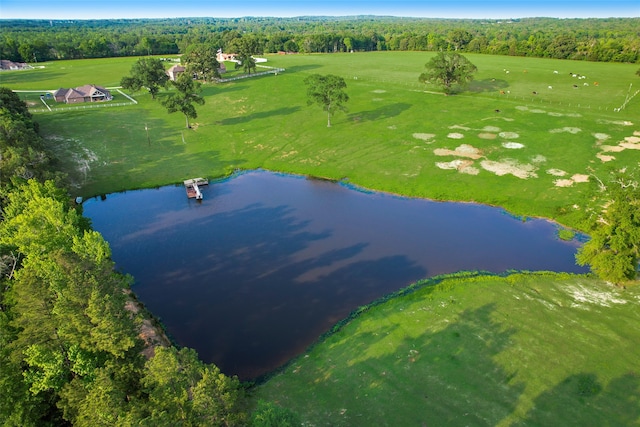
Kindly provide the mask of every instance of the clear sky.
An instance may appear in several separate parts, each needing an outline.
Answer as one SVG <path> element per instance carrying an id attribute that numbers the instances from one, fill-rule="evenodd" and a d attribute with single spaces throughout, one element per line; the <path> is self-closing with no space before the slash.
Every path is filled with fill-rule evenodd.
<path id="1" fill-rule="evenodd" d="M 0 19 L 26 18 L 31 19 L 87 19 L 142 18 L 209 17 L 232 17 L 255 16 L 286 17 L 309 15 L 343 16 L 348 15 L 382 15 L 443 18 L 493 18 L 546 17 L 569 18 L 604 17 L 640 17 L 640 0 L 487 0 L 483 1 L 461 0 L 324 0 L 233 0 L 227 1 L 213 0 L 5 0 L 0 0 Z"/>

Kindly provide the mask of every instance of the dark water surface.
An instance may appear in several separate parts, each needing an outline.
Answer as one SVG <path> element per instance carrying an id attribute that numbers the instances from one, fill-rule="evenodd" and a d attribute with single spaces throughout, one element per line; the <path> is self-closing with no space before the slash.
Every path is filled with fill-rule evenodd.
<path id="1" fill-rule="evenodd" d="M 485 270 L 499 273 L 509 269 L 586 272 L 573 261 L 578 243 L 557 240 L 555 224 L 537 219 L 524 221 L 513 218 L 500 209 L 475 204 L 443 203 L 356 191 L 334 183 L 255 170 L 203 188 L 204 201 L 187 200 L 184 188 L 174 186 L 109 195 L 106 200 L 92 199 L 84 202 L 84 213 L 109 242 L 118 268 L 135 276 L 134 291 L 154 314 L 159 317 L 178 344 L 195 348 L 204 361 L 216 363 L 225 373 L 238 375 L 242 379 L 252 379 L 274 369 L 302 351 L 328 329 L 355 308 L 424 277 L 464 270 Z"/>

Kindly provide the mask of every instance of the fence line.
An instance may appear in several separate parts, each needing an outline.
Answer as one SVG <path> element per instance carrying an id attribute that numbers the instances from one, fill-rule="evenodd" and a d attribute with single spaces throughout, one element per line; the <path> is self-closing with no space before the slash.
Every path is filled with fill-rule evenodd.
<path id="1" fill-rule="evenodd" d="M 135 104 L 138 104 L 138 102 L 133 98 L 123 92 L 119 89 L 116 89 L 118 93 L 119 93 L 127 98 Z"/>
<path id="2" fill-rule="evenodd" d="M 29 112 L 52 112 L 61 111 L 80 110 L 85 109 L 100 108 L 115 107 L 133 105 L 137 104 L 137 102 L 129 102 L 125 103 L 112 103 L 95 105 L 97 103 L 85 104 L 72 107 L 63 107 L 51 109 L 47 110 L 48 109 L 30 109 Z"/>
<path id="3" fill-rule="evenodd" d="M 262 66 L 257 65 L 257 67 L 266 68 L 270 69 L 267 71 L 250 74 L 245 74 L 240 76 L 224 79 L 226 78 L 218 78 L 214 79 L 216 82 L 221 83 L 233 81 L 247 78 L 270 74 L 275 74 L 276 76 L 279 72 L 283 72 L 286 70 L 283 68 L 277 68 Z"/>

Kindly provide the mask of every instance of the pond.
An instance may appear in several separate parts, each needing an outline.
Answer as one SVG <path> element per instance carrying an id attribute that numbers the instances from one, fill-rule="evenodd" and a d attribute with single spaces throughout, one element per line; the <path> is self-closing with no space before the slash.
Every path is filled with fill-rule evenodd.
<path id="1" fill-rule="evenodd" d="M 189 200 L 182 185 L 114 194 L 84 201 L 84 213 L 110 243 L 117 268 L 135 276 L 134 292 L 163 323 L 176 343 L 196 349 L 203 361 L 216 363 L 228 375 L 238 375 L 241 380 L 253 379 L 276 368 L 302 352 L 322 334 L 356 308 L 425 277 L 465 270 L 484 270 L 498 273 L 508 270 L 546 270 L 582 273 L 588 270 L 575 265 L 574 256 L 579 243 L 558 240 L 556 225 L 543 219 L 517 219 L 500 209 L 476 204 L 431 201 L 358 190 L 336 183 L 262 171 L 252 171 L 203 187 L 204 201 Z"/>

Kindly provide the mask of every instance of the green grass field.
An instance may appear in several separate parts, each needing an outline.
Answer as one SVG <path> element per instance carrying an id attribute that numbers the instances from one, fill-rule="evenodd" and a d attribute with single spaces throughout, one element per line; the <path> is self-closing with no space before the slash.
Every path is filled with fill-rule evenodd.
<path id="1" fill-rule="evenodd" d="M 287 366 L 283 371 L 255 389 L 254 398 L 273 401 L 300 414 L 305 426 L 629 426 L 640 423 L 640 352 L 636 349 L 640 338 L 639 287 L 621 291 L 598 281 L 580 276 L 534 274 L 526 275 L 516 274 L 505 278 L 491 277 L 448 279 L 437 285 L 424 287 L 410 295 L 392 299 L 367 311 Z"/>
<path id="2" fill-rule="evenodd" d="M 582 206 L 589 173 L 603 175 L 608 168 L 636 167 L 640 159 L 639 149 L 621 149 L 618 143 L 640 131 L 640 96 L 633 99 L 621 113 L 612 111 L 622 105 L 632 83 L 637 82 L 636 65 L 580 62 L 495 56 L 467 55 L 479 70 L 469 90 L 449 98 L 437 93 L 438 88 L 419 84 L 417 78 L 432 54 L 411 52 L 268 56 L 268 65 L 286 68 L 285 73 L 202 87 L 207 104 L 198 107 L 198 115 L 191 130 L 184 129 L 184 116 L 167 114 L 165 108 L 142 92 L 134 95 L 140 104 L 122 107 L 35 113 L 43 132 L 59 154 L 63 166 L 75 179 L 78 195 L 86 196 L 173 183 L 195 176 L 217 177 L 238 169 L 262 168 L 350 181 L 364 187 L 412 196 L 475 201 L 502 206 L 518 214 L 552 217 L 573 226 Z M 128 72 L 135 58 L 45 63 L 43 69 L 2 74 L 2 84 L 14 89 L 45 90 L 91 83 L 112 87 Z M 320 108 L 307 105 L 303 80 L 309 73 L 333 73 L 344 77 L 348 85 L 348 113 L 337 113 L 330 129 Z M 572 77 L 569 72 L 587 76 L 585 80 Z M 605 163 L 598 155 L 615 157 Z M 114 102 L 125 101 L 117 93 Z"/>
<path id="3" fill-rule="evenodd" d="M 202 86 L 206 102 L 190 130 L 184 129 L 184 117 L 167 111 L 144 93 L 133 94 L 140 104 L 127 106 L 35 113 L 43 134 L 74 181 L 76 195 L 88 196 L 175 183 L 197 176 L 218 177 L 239 169 L 260 168 L 346 180 L 360 186 L 412 196 L 478 202 L 502 206 L 517 214 L 545 216 L 574 227 L 587 202 L 593 176 L 603 177 L 612 169 L 637 168 L 640 162 L 640 95 L 632 99 L 623 111 L 615 112 L 640 83 L 635 65 L 467 55 L 478 68 L 476 79 L 464 93 L 446 97 L 416 81 L 431 53 L 397 52 L 344 54 L 268 56 L 268 65 L 287 68 L 282 74 Z M 452 279 L 368 310 L 257 390 L 255 398 L 271 399 L 300 413 L 307 425 L 639 425 L 640 359 L 635 343 L 640 342 L 639 289 L 616 290 L 594 279 L 577 276 L 516 275 L 506 278 Z M 49 62 L 34 71 L 0 74 L 1 84 L 12 89 L 42 91 L 91 83 L 109 87 L 116 86 L 137 58 Z M 326 115 L 317 107 L 307 105 L 303 79 L 311 73 L 338 74 L 348 82 L 348 112 L 335 115 L 331 129 L 326 127 Z M 42 108 L 38 92 L 23 95 L 35 108 Z M 114 103 L 124 101 L 117 93 Z"/>

